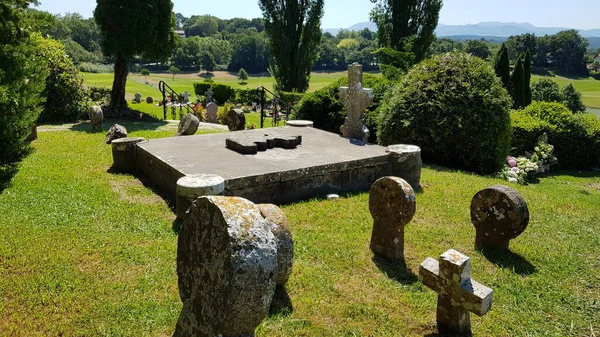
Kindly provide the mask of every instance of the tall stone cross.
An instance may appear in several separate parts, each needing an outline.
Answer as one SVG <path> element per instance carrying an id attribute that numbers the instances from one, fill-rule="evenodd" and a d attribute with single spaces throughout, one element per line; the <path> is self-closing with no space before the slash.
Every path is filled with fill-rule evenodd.
<path id="1" fill-rule="evenodd" d="M 183 102 L 185 103 L 189 102 L 189 99 L 191 95 L 187 90 L 180 96 L 183 98 Z"/>
<path id="2" fill-rule="evenodd" d="M 349 87 L 340 87 L 340 98 L 346 109 L 347 115 L 344 125 L 340 129 L 343 137 L 347 138 L 351 138 L 367 142 L 369 135 L 369 131 L 365 125 L 363 117 L 365 109 L 371 105 L 373 101 L 373 89 L 362 88 L 362 65 L 355 63 L 349 66 L 348 71 Z"/>
<path id="3" fill-rule="evenodd" d="M 438 293 L 437 314 L 437 327 L 440 335 L 465 336 L 471 336 L 470 311 L 482 317 L 491 309 L 493 290 L 477 282 L 470 277 L 470 259 L 456 250 L 450 249 L 440 256 L 439 262 L 432 258 L 427 259 L 419 266 L 419 274 L 422 279 L 423 284 Z"/>
<path id="4" fill-rule="evenodd" d="M 207 103 L 212 102 L 212 98 L 214 94 L 214 93 L 210 88 L 205 92 L 204 96 L 205 95 L 207 102 Z"/>

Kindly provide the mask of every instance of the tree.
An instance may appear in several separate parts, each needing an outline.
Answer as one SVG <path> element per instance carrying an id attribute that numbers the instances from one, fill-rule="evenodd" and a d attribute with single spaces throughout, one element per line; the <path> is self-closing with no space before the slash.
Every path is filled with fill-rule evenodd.
<path id="1" fill-rule="evenodd" d="M 370 0 L 378 5 L 371 11 L 371 20 L 377 24 L 378 30 L 378 39 L 380 47 L 389 47 L 399 51 L 404 51 L 408 50 L 407 46 L 411 46 L 409 51 L 414 52 L 416 63 L 424 59 L 429 47 L 435 38 L 434 32 L 438 24 L 439 15 L 442 5 L 442 0 Z"/>
<path id="2" fill-rule="evenodd" d="M 232 53 L 231 60 L 228 66 L 228 70 L 236 72 L 243 68 L 252 73 L 267 72 L 269 56 L 269 48 L 268 43 L 265 38 L 264 34 L 253 33 L 251 34 L 239 34 L 234 37 L 232 43 Z"/>
<path id="3" fill-rule="evenodd" d="M 140 74 L 146 78 L 146 77 L 150 75 L 150 71 L 146 68 L 144 68 L 140 70 Z"/>
<path id="4" fill-rule="evenodd" d="M 216 63 L 214 57 L 211 52 L 206 51 L 202 54 L 201 59 L 201 63 L 202 67 L 206 72 L 207 73 L 214 71 L 216 67 Z"/>
<path id="5" fill-rule="evenodd" d="M 174 80 L 175 75 L 179 73 L 180 73 L 180 69 L 179 68 L 175 66 L 171 66 L 168 70 L 168 72 L 172 74 L 172 79 Z"/>
<path id="6" fill-rule="evenodd" d="M 510 63 L 508 51 L 506 45 L 503 43 L 501 48 L 496 56 L 494 68 L 495 70 L 496 76 L 500 78 L 502 82 L 504 88 L 508 90 L 510 81 Z"/>
<path id="7" fill-rule="evenodd" d="M 265 29 L 270 39 L 271 54 L 274 62 L 271 70 L 276 82 L 277 89 L 284 91 L 292 91 L 305 92 L 308 88 L 311 69 L 317 57 L 317 50 L 322 35 L 320 25 L 323 12 L 324 0 L 258 0 L 265 20 Z"/>
<path id="8" fill-rule="evenodd" d="M 588 41 L 582 37 L 577 30 L 567 30 L 566 31 L 562 31 L 552 36 L 550 47 L 551 48 L 550 52 L 552 60 L 552 67 L 556 70 L 570 74 L 587 74 L 587 70 L 585 64 L 585 55 L 588 45 Z"/>
<path id="9" fill-rule="evenodd" d="M 533 101 L 554 102 L 562 102 L 562 97 L 558 83 L 548 78 L 542 78 L 531 85 L 532 97 Z"/>
<path id="10" fill-rule="evenodd" d="M 526 34 L 510 36 L 505 43 L 509 53 L 510 60 L 517 62 L 516 61 L 518 56 L 522 53 L 525 53 L 528 49 L 534 56 L 537 52 L 537 37 L 533 34 L 528 33 Z"/>
<path id="11" fill-rule="evenodd" d="M 523 106 L 526 107 L 532 103 L 531 80 L 531 65 L 532 63 L 531 52 L 528 48 L 524 56 L 523 65 L 524 74 L 523 101 Z"/>
<path id="12" fill-rule="evenodd" d="M 249 77 L 248 74 L 244 68 L 241 68 L 238 73 L 238 77 L 240 85 L 241 84 L 246 84 L 248 80 Z"/>
<path id="13" fill-rule="evenodd" d="M 517 61 L 517 63 L 511 77 L 512 90 L 513 96 L 513 108 L 518 109 L 523 108 L 525 105 L 524 101 L 525 101 L 524 89 L 525 83 L 525 76 L 523 62 L 524 56 L 520 56 Z"/>
<path id="14" fill-rule="evenodd" d="M 128 106 L 125 97 L 125 88 L 128 72 L 128 65 L 135 55 L 140 55 L 146 59 L 154 59 L 163 60 L 170 56 L 175 46 L 175 34 L 174 30 L 175 20 L 172 12 L 173 6 L 171 0 L 149 0 L 142 2 L 131 0 L 97 0 L 97 6 L 94 12 L 94 17 L 102 33 L 103 39 L 102 48 L 105 55 L 115 59 L 115 65 L 114 78 L 111 96 L 111 105 L 114 109 Z"/>
<path id="15" fill-rule="evenodd" d="M 487 59 L 491 54 L 490 50 L 488 46 L 484 41 L 478 40 L 467 40 L 465 50 L 468 53 L 472 55 L 483 59 Z"/>
<path id="16" fill-rule="evenodd" d="M 582 101 L 580 92 L 579 94 L 573 86 L 570 82 L 568 85 L 562 88 L 561 93 L 562 99 L 562 103 L 572 111 L 573 113 L 584 112 L 586 111 L 586 108 Z"/>
<path id="17" fill-rule="evenodd" d="M 216 18 L 212 16 L 208 15 L 204 15 L 196 18 L 194 24 L 188 27 L 185 31 L 187 37 L 193 36 L 208 37 L 218 33 L 218 23 Z"/>

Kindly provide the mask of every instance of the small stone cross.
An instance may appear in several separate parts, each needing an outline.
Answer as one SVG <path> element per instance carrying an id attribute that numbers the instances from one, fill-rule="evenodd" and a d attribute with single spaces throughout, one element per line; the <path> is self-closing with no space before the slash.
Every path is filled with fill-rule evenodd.
<path id="1" fill-rule="evenodd" d="M 340 99 L 346 108 L 347 116 L 344 124 L 340 129 L 343 137 L 356 139 L 367 142 L 369 136 L 369 132 L 364 123 L 363 116 L 365 109 L 371 105 L 373 101 L 373 89 L 362 89 L 362 65 L 355 63 L 348 67 L 349 87 L 340 87 Z"/>
<path id="2" fill-rule="evenodd" d="M 188 101 L 189 103 L 189 98 L 191 95 L 187 90 L 180 96 L 183 98 L 183 102 L 187 103 Z"/>
<path id="3" fill-rule="evenodd" d="M 212 102 L 212 98 L 214 94 L 214 92 L 209 88 L 204 94 L 206 98 L 207 102 Z"/>
<path id="4" fill-rule="evenodd" d="M 481 317 L 491 309 L 493 290 L 477 282 L 470 277 L 470 259 L 456 250 L 450 249 L 440 256 L 439 262 L 432 258 L 427 259 L 419 266 L 419 274 L 424 285 L 438 293 L 437 314 L 437 327 L 440 335 L 448 334 L 454 336 L 471 336 L 470 311 Z"/>

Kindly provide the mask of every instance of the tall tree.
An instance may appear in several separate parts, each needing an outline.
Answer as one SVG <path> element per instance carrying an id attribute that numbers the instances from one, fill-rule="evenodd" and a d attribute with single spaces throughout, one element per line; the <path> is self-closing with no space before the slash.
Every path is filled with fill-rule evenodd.
<path id="1" fill-rule="evenodd" d="M 479 40 L 467 40 L 466 42 L 465 51 L 470 54 L 485 60 L 486 59 L 491 55 L 490 49 L 488 45 L 485 41 Z"/>
<path id="2" fill-rule="evenodd" d="M 424 59 L 428 49 L 435 38 L 434 32 L 438 24 L 439 15 L 442 5 L 442 0 L 370 0 L 378 5 L 371 11 L 371 20 L 377 24 L 378 30 L 378 39 L 380 47 L 389 47 L 399 51 L 412 51 L 415 55 L 415 60 L 418 62 Z"/>
<path id="3" fill-rule="evenodd" d="M 524 94 L 525 78 L 523 62 L 524 56 L 525 55 L 521 54 L 518 59 L 511 77 L 512 86 L 513 90 L 513 108 L 519 109 L 524 107 Z"/>
<path id="4" fill-rule="evenodd" d="M 526 107 L 532 103 L 531 80 L 531 67 L 532 61 L 531 52 L 528 48 L 524 57 L 523 64 L 524 76 L 523 99 L 523 106 Z"/>
<path id="5" fill-rule="evenodd" d="M 504 88 L 508 90 L 509 86 L 510 78 L 510 63 L 508 51 L 506 45 L 502 44 L 501 48 L 496 56 L 495 63 L 494 67 L 496 75 L 501 79 Z"/>
<path id="6" fill-rule="evenodd" d="M 317 49 L 322 35 L 320 25 L 323 12 L 324 0 L 258 0 L 265 20 L 265 30 L 270 38 L 271 54 L 273 58 L 272 71 L 276 81 L 276 85 L 279 90 L 305 92 L 308 88 L 311 69 L 317 58 Z"/>
<path id="7" fill-rule="evenodd" d="M 97 6 L 94 12 L 94 17 L 102 33 L 103 39 L 102 47 L 105 55 L 115 59 L 115 65 L 114 78 L 111 97 L 111 106 L 115 108 L 126 107 L 125 88 L 128 72 L 128 63 L 138 54 L 145 59 L 156 60 L 163 60 L 170 56 L 175 45 L 175 18 L 172 11 L 173 7 L 171 0 L 147 0 L 142 2 L 135 0 L 97 0 Z"/>
<path id="8" fill-rule="evenodd" d="M 518 56 L 522 53 L 525 53 L 528 49 L 534 56 L 537 52 L 537 39 L 535 35 L 530 33 L 519 35 L 515 35 L 511 36 L 507 39 L 506 44 L 509 54 L 510 60 L 516 62 Z"/>

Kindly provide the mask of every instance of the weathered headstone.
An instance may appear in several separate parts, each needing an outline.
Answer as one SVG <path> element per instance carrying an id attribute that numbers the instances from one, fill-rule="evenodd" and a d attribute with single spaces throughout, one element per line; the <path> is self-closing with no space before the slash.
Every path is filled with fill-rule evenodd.
<path id="1" fill-rule="evenodd" d="M 288 224 L 287 218 L 282 210 L 274 204 L 258 204 L 261 214 L 271 226 L 271 230 L 275 237 L 277 244 L 277 268 L 275 274 L 276 285 L 281 286 L 286 284 L 292 271 L 294 254 L 293 253 L 293 240 L 291 231 Z"/>
<path id="2" fill-rule="evenodd" d="M 139 93 L 135 93 L 134 98 L 134 102 L 137 103 L 141 103 L 142 96 L 141 93 L 137 92 Z"/>
<path id="3" fill-rule="evenodd" d="M 181 96 L 183 100 L 184 103 L 188 103 L 189 102 L 189 98 L 191 95 L 187 90 L 182 94 L 181 95 Z"/>
<path id="4" fill-rule="evenodd" d="M 419 273 L 424 285 L 438 293 L 437 314 L 437 323 L 438 331 L 441 336 L 449 335 L 454 336 L 471 336 L 470 311 L 481 317 L 491 309 L 493 290 L 477 282 L 470 277 L 470 261 L 468 257 L 455 250 L 450 249 L 440 256 L 439 262 L 432 258 L 428 258 L 420 264 Z"/>
<path id="5" fill-rule="evenodd" d="M 148 96 L 146 99 L 146 103 L 149 104 L 153 104 L 154 100 L 152 97 Z"/>
<path id="6" fill-rule="evenodd" d="M 197 130 L 199 126 L 200 121 L 197 117 L 190 113 L 186 113 L 180 121 L 176 135 L 177 136 L 179 136 L 194 135 Z"/>
<path id="7" fill-rule="evenodd" d="M 106 136 L 105 141 L 106 144 L 110 144 L 113 140 L 122 138 L 126 138 L 128 135 L 127 129 L 123 126 L 118 124 L 114 124 L 109 130 Z"/>
<path id="8" fill-rule="evenodd" d="M 189 208 L 194 200 L 201 196 L 219 195 L 223 193 L 225 185 L 224 180 L 221 176 L 209 174 L 199 174 L 201 175 L 185 176 L 180 178 L 177 182 L 176 212 L 178 220 L 182 218 L 182 217 Z"/>
<path id="9" fill-rule="evenodd" d="M 276 285 L 274 278 L 277 266 L 277 243 L 267 220 L 262 216 L 258 207 L 248 200 L 236 197 L 210 196 L 197 198 L 183 218 L 178 240 L 177 257 L 177 268 L 179 292 L 183 305 L 176 327 L 175 336 L 254 336 L 254 330 L 267 315 Z"/>
<path id="10" fill-rule="evenodd" d="M 227 125 L 230 131 L 237 131 L 244 130 L 246 122 L 244 111 L 240 109 L 230 109 L 225 118 L 224 124 Z"/>
<path id="11" fill-rule="evenodd" d="M 278 147 L 278 148 L 289 149 L 293 149 L 302 143 L 302 136 L 283 136 L 264 134 L 266 135 L 260 137 L 228 138 L 226 140 L 226 147 L 241 154 L 255 154 L 259 151 L 264 151 Z"/>
<path id="12" fill-rule="evenodd" d="M 206 100 L 208 103 L 212 102 L 212 98 L 214 94 L 214 92 L 210 89 L 212 88 L 210 88 L 206 90 L 204 94 L 206 98 Z"/>
<path id="13" fill-rule="evenodd" d="M 390 154 L 389 158 L 390 164 L 390 173 L 396 176 L 402 177 L 405 180 L 416 190 L 420 189 L 420 180 L 422 168 L 421 150 L 418 146 L 410 145 L 404 145 L 400 144 L 398 145 L 391 145 L 386 148 L 386 152 Z"/>
<path id="14" fill-rule="evenodd" d="M 515 190 L 509 187 L 502 185 L 496 185 L 484 189 L 475 194 L 471 202 L 471 220 L 476 230 L 475 246 L 479 249 L 492 248 L 508 249 L 510 240 L 515 238 L 526 230 L 529 220 L 529 213 L 527 203 L 521 195 Z"/>
<path id="15" fill-rule="evenodd" d="M 128 138 L 122 138 L 111 141 L 113 160 L 113 164 L 112 169 L 118 172 L 131 173 L 131 174 L 136 173 L 136 144 L 140 142 L 145 141 L 145 138 L 139 137 L 132 137 Z"/>
<path id="16" fill-rule="evenodd" d="M 355 63 L 348 67 L 349 87 L 340 87 L 340 99 L 345 107 L 347 114 L 344 124 L 340 129 L 343 137 L 356 139 L 367 142 L 370 134 L 364 122 L 363 116 L 365 109 L 371 105 L 373 101 L 373 89 L 362 88 L 362 65 Z"/>
<path id="17" fill-rule="evenodd" d="M 92 131 L 94 131 L 97 129 L 102 130 L 102 126 L 104 115 L 103 117 L 103 112 L 101 107 L 97 105 L 93 105 L 95 106 L 91 106 L 89 111 L 89 115 L 91 122 L 92 127 Z"/>
<path id="18" fill-rule="evenodd" d="M 374 221 L 371 239 L 370 248 L 374 253 L 385 257 L 391 260 L 395 260 L 404 261 L 404 228 L 412 219 L 416 210 L 416 197 L 414 192 L 410 185 L 402 179 L 397 177 L 384 177 L 377 180 L 371 187 L 369 197 L 369 208 Z"/>
<path id="19" fill-rule="evenodd" d="M 218 111 L 218 106 L 215 102 L 211 102 L 207 104 L 206 109 L 206 113 L 207 121 L 210 123 L 217 123 L 218 121 L 217 117 Z"/>

